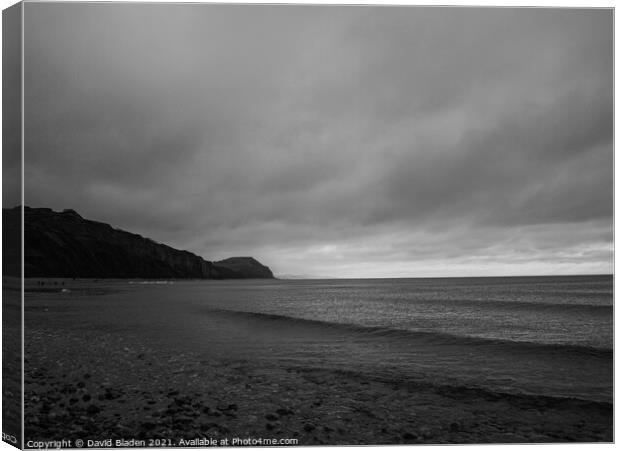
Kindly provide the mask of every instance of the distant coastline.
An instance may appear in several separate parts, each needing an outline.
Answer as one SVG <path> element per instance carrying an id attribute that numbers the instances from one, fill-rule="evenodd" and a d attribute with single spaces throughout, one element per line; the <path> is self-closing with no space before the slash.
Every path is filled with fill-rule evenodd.
<path id="1" fill-rule="evenodd" d="M 68 209 L 58 213 L 48 208 L 32 208 L 24 206 L 24 269 L 25 277 L 80 278 L 136 278 L 221 279 L 274 279 L 272 270 L 252 257 L 231 257 L 214 263 L 188 251 L 179 250 L 133 233 L 114 228 L 108 224 L 85 219 L 75 211 Z M 3 260 L 5 276 L 21 276 L 21 206 L 10 209 L 3 209 L 4 237 L 5 246 Z"/>

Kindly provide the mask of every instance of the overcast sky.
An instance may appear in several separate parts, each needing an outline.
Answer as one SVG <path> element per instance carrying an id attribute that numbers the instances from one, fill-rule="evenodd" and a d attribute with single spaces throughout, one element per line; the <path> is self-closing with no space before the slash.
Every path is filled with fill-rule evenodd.
<path id="1" fill-rule="evenodd" d="M 25 204 L 35 207 L 72 208 L 85 216 L 215 260 L 236 255 L 252 255 L 278 273 L 344 277 L 433 276 L 608 273 L 612 272 L 613 111 L 612 10 L 477 9 L 459 8 L 26 3 L 25 8 Z"/>

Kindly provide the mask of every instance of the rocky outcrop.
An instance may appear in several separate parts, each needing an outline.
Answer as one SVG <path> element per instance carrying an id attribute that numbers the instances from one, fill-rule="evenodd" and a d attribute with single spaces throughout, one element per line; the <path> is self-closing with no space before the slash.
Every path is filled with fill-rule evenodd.
<path id="1" fill-rule="evenodd" d="M 107 224 L 85 219 L 72 209 L 54 213 L 51 209 L 24 207 L 24 256 L 26 277 L 130 278 L 193 278 L 206 279 L 274 277 L 267 267 L 268 272 L 254 270 L 254 265 L 249 265 L 247 273 L 242 265 L 235 268 L 224 265 L 220 266 L 187 251 L 178 250 L 139 235 L 116 229 Z M 3 209 L 3 229 L 5 238 L 19 236 L 20 224 L 20 207 L 12 209 Z M 19 276 L 19 267 L 10 266 L 3 271 L 8 275 Z M 13 239 L 11 244 L 4 242 L 4 248 L 14 254 L 18 249 Z M 253 259 L 261 268 L 267 268 Z"/>
<path id="2" fill-rule="evenodd" d="M 232 271 L 237 274 L 239 278 L 274 278 L 272 271 L 268 267 L 263 265 L 252 257 L 233 257 L 213 263 L 216 268 L 224 268 Z"/>

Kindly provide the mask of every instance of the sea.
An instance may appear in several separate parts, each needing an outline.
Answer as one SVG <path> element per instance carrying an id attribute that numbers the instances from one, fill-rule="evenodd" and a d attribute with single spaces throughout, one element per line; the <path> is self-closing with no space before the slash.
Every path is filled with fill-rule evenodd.
<path id="1" fill-rule="evenodd" d="M 29 318 L 49 317 L 51 324 L 136 336 L 148 345 L 193 352 L 206 362 L 211 358 L 237 359 L 251 364 L 354 372 L 363 377 L 442 386 L 476 388 L 492 392 L 582 399 L 612 403 L 613 394 L 613 276 L 595 276 L 293 280 L 157 280 L 90 280 L 59 282 L 53 289 L 36 289 L 26 293 L 26 341 L 28 336 Z"/>

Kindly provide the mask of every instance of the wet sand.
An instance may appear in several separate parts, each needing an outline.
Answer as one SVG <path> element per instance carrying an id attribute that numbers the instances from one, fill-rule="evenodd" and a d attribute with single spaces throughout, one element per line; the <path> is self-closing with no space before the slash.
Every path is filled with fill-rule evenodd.
<path id="1" fill-rule="evenodd" d="M 111 333 L 97 329 L 73 331 L 53 326 L 53 318 L 44 321 L 38 316 L 28 324 L 26 335 L 25 413 L 25 440 L 43 440 L 166 439 L 175 442 L 200 438 L 227 439 L 231 445 L 234 439 L 286 439 L 280 444 L 317 445 L 427 443 L 608 442 L 613 440 L 612 404 L 546 397 L 502 394 L 477 389 L 417 384 L 404 380 L 384 380 L 353 372 L 261 364 L 246 360 L 210 359 L 172 349 L 149 347 L 131 333 Z"/>

